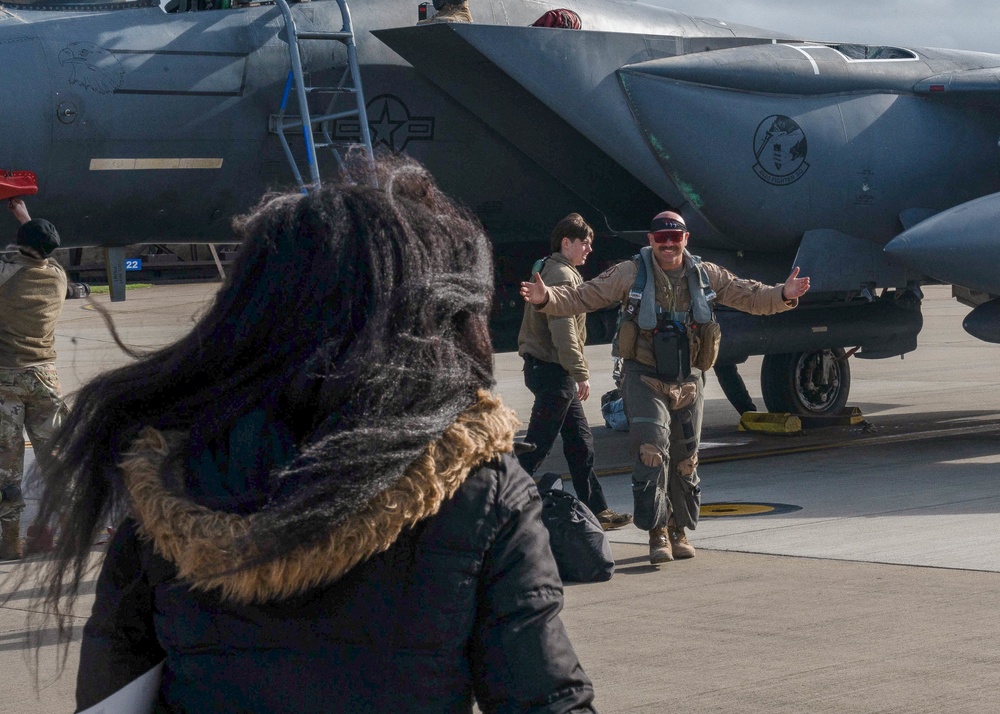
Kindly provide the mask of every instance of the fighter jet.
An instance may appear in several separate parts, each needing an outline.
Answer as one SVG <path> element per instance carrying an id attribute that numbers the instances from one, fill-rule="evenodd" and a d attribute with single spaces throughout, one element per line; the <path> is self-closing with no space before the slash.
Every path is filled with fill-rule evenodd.
<path id="1" fill-rule="evenodd" d="M 808 303 L 785 315 L 761 319 L 720 311 L 725 336 L 721 360 L 736 363 L 763 353 L 762 388 L 769 409 L 811 414 L 837 413 L 847 400 L 851 372 L 843 348 L 857 348 L 855 357 L 891 357 L 914 349 L 920 327 L 919 284 L 953 279 L 903 255 L 889 256 L 881 248 L 906 227 L 1000 189 L 995 155 L 998 130 L 990 88 L 1000 57 L 976 53 L 805 42 L 782 33 L 676 13 L 660 1 L 573 0 L 583 30 L 530 27 L 539 16 L 562 5 L 545 0 L 472 0 L 473 24 L 415 25 L 421 9 L 413 0 L 349 0 L 367 122 L 374 147 L 413 155 L 428 166 L 444 188 L 475 211 L 496 243 L 497 295 L 493 325 L 497 349 L 511 349 L 523 305 L 517 293 L 554 222 L 571 211 L 580 211 L 599 232 L 598 253 L 608 262 L 637 252 L 650 217 L 668 205 L 683 212 L 691 230 L 693 251 L 752 277 L 777 283 L 795 263 L 814 281 Z M 291 155 L 281 145 L 291 65 L 288 20 L 276 5 L 215 0 L 172 0 L 161 9 L 153 0 L 45 0 L 29 4 L 0 1 L 0 85 L 8 110 L 0 120 L 0 168 L 35 170 L 40 180 L 32 211 L 56 222 L 68 246 L 228 241 L 230 218 L 252 206 L 267 189 L 293 186 L 306 156 L 304 134 L 287 136 Z M 306 80 L 313 87 L 338 87 L 351 62 L 344 44 L 319 39 L 298 41 Z M 326 118 L 308 136 L 335 145 L 359 141 L 359 121 L 318 91 L 309 96 L 315 114 Z M 337 0 L 291 4 L 290 14 L 300 36 L 327 37 L 344 27 Z M 596 315 L 589 331 L 599 340 L 609 339 L 615 316 Z M 334 159 L 320 155 L 322 175 L 337 170 Z"/>
<path id="2" fill-rule="evenodd" d="M 267 189 L 294 185 L 294 176 L 277 131 L 290 70 L 289 25 L 278 6 L 240 0 L 170 0 L 162 10 L 155 0 L 41 0 L 23 3 L 0 0 L 0 86 L 7 110 L 0 120 L 0 169 L 32 169 L 40 178 L 36 207 L 57 224 L 67 246 L 227 241 L 230 217 L 251 207 Z M 665 205 L 659 192 L 672 190 L 662 178 L 653 189 L 556 118 L 527 138 L 504 133 L 459 105 L 370 32 L 379 28 L 413 27 L 421 12 L 415 0 L 351 0 L 349 7 L 371 137 L 376 149 L 409 153 L 429 167 L 444 188 L 476 211 L 496 243 L 504 309 L 497 312 L 499 346 L 510 347 L 510 325 L 517 326 L 520 297 L 502 288 L 522 280 L 552 224 L 571 211 L 580 211 L 609 232 L 640 226 Z M 767 32 L 695 18 L 652 5 L 621 6 L 606 0 L 581 0 L 574 4 L 589 26 L 634 33 L 656 27 L 671 54 L 689 38 L 705 38 L 724 45 Z M 350 59 L 343 43 L 305 39 L 299 43 L 305 77 L 312 86 L 337 87 Z M 559 4 L 544 0 L 508 0 L 478 4 L 472 7 L 477 21 L 524 27 Z M 291 4 L 297 34 L 337 32 L 346 24 L 338 1 Z M 336 115 L 314 130 L 317 139 L 328 133 L 332 143 L 359 141 L 359 121 L 337 107 L 325 114 L 327 95 L 315 92 L 313 113 Z M 288 136 L 298 167 L 306 174 L 302 129 Z M 320 156 L 321 173 L 336 171 L 336 161 Z"/>
<path id="3" fill-rule="evenodd" d="M 764 354 L 761 391 L 770 410 L 834 414 L 846 401 L 850 375 L 844 346 L 857 358 L 885 358 L 913 351 L 921 327 L 920 284 L 952 282 L 960 299 L 977 307 L 964 324 L 978 338 L 1000 342 L 1000 284 L 996 270 L 1000 241 L 994 229 L 1000 210 L 997 140 L 1000 135 L 1000 56 L 964 51 L 780 39 L 681 48 L 652 57 L 650 33 L 566 32 L 547 38 L 521 27 L 445 26 L 419 36 L 413 27 L 375 32 L 422 73 L 483 119 L 510 126 L 523 103 L 504 108 L 489 96 L 492 88 L 509 81 L 536 99 L 685 215 L 698 253 L 743 273 L 776 281 L 793 263 L 812 278 L 813 288 L 801 309 L 776 318 L 754 318 L 730 312 L 719 315 L 725 336 L 720 359 L 737 363 L 750 354 Z M 435 60 L 427 48 L 461 60 L 447 65 Z M 471 79 L 489 66 L 491 82 L 477 86 Z"/>
<path id="4" fill-rule="evenodd" d="M 267 188 L 294 183 L 274 127 L 289 72 L 288 32 L 279 7 L 257 2 L 206 12 L 206 6 L 229 4 L 229 0 L 182 0 L 192 12 L 165 12 L 152 0 L 43 0 L 21 3 L 0 0 L 0 59 L 5 70 L 0 82 L 7 106 L 0 141 L 0 168 L 35 170 L 41 181 L 37 199 L 73 245 L 215 240 L 228 234 L 228 218 L 251 205 Z M 425 163 L 445 186 L 477 211 L 500 242 L 549 223 L 550 216 L 595 204 L 595 214 L 614 204 L 614 219 L 631 215 L 620 203 L 626 196 L 654 211 L 663 201 L 630 175 L 593 149 L 586 159 L 597 163 L 582 181 L 592 185 L 581 203 L 579 188 L 537 166 L 538 156 L 528 156 L 425 79 L 369 31 L 415 25 L 419 5 L 411 0 L 353 0 L 350 4 L 373 144 L 392 151 L 406 151 Z M 653 6 L 640 5 L 624 10 L 605 0 L 582 0 L 574 5 L 592 24 L 614 31 L 642 31 L 652 24 L 671 37 L 745 37 L 765 32 L 696 19 Z M 348 62 L 345 48 L 337 43 L 301 42 L 306 77 L 315 85 L 334 85 Z M 524 26 L 558 4 L 539 0 L 506 0 L 474 8 L 477 20 Z M 291 5 L 299 33 L 340 30 L 341 10 L 334 0 Z M 327 127 L 335 140 L 358 140 L 357 119 L 336 118 Z M 567 158 L 563 173 L 578 167 L 581 159 Z M 337 165 L 330 160 L 321 168 L 332 171 Z"/>

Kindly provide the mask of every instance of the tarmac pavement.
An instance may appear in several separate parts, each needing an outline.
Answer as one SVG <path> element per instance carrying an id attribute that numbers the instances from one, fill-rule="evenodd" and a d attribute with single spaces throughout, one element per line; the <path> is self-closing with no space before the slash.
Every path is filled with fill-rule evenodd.
<path id="1" fill-rule="evenodd" d="M 702 521 L 690 537 L 698 557 L 657 567 L 648 565 L 646 534 L 631 527 L 609 533 L 618 563 L 615 577 L 607 583 L 567 585 L 563 618 L 583 665 L 594 682 L 601 712 L 980 712 L 993 711 L 1000 686 L 1000 547 L 1000 376 L 995 367 L 1000 347 L 980 342 L 961 331 L 961 320 L 969 310 L 949 298 L 948 287 L 927 288 L 919 349 L 902 360 L 852 361 L 851 405 L 861 408 L 865 423 L 789 436 L 764 436 L 736 431 L 737 416 L 709 376 L 700 469 L 704 501 Z M 71 712 L 79 643 L 70 645 L 65 675 L 55 680 L 57 648 L 48 643 L 36 649 L 25 644 L 25 617 L 34 610 L 30 585 L 14 591 L 6 580 L 0 590 L 11 597 L 0 606 L 0 660 L 5 677 L 0 712 Z M 106 304 L 126 343 L 147 348 L 165 345 L 187 331 L 218 285 L 202 283 L 129 291 L 126 303 Z M 125 361 L 97 314 L 82 301 L 68 301 L 58 331 L 59 369 L 65 391 L 72 392 L 95 373 Z M 608 346 L 587 347 L 592 370 L 592 397 L 585 406 L 594 429 L 601 482 L 612 508 L 631 512 L 627 435 L 604 428 L 598 397 L 612 387 Z M 515 354 L 497 355 L 497 391 L 526 420 L 532 404 Z M 740 369 L 761 409 L 757 357 Z M 559 444 L 540 469 L 566 471 Z M 85 593 L 73 610 L 78 625 L 84 622 L 93 598 Z M 20 573 L 33 562 L 0 564 L 0 576 Z M 40 689 L 36 690 L 27 663 L 37 652 Z"/>

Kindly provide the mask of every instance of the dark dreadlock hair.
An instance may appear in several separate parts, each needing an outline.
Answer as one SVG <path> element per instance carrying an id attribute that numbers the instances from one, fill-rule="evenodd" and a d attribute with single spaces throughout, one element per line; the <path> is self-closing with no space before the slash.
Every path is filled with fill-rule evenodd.
<path id="1" fill-rule="evenodd" d="M 412 160 L 395 157 L 376 161 L 377 189 L 366 175 L 310 192 L 267 195 L 253 211 L 233 222 L 242 244 L 233 268 L 211 307 L 186 337 L 127 366 L 100 375 L 82 388 L 68 417 L 53 438 L 42 472 L 44 487 L 37 524 L 62 522 L 62 535 L 44 573 L 44 606 L 56 616 L 65 639 L 68 608 L 78 592 L 96 532 L 126 503 L 124 482 L 115 466 L 143 427 L 189 432 L 188 451 L 224 438 L 242 416 L 262 407 L 285 423 L 294 437 L 297 457 L 266 474 L 267 498 L 248 537 L 259 562 L 275 559 L 295 548 L 319 542 L 335 524 L 397 480 L 412 461 L 475 401 L 477 391 L 493 385 L 492 354 L 488 328 L 493 276 L 490 244 L 478 222 L 441 193 L 425 169 Z"/>

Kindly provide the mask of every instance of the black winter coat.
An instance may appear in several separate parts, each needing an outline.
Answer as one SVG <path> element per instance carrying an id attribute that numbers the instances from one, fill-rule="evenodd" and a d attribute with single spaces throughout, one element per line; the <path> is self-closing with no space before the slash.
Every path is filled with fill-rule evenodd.
<path id="1" fill-rule="evenodd" d="M 427 483 L 446 492 L 437 512 L 412 524 L 375 525 L 377 530 L 399 533 L 358 564 L 328 572 L 327 563 L 342 559 L 345 536 L 355 547 L 359 535 L 348 530 L 372 522 L 362 518 L 333 534 L 331 550 L 316 573 L 317 554 L 282 565 L 282 570 L 248 578 L 245 573 L 203 579 L 187 556 L 206 545 L 190 534 L 205 532 L 204 509 L 164 492 L 145 493 L 136 484 L 162 468 L 170 444 L 150 429 L 156 453 L 137 451 L 139 460 L 149 457 L 145 474 L 133 462 L 123 465 L 136 516 L 115 533 L 99 578 L 92 616 L 85 626 L 77 691 L 78 708 L 90 707 L 166 657 L 157 710 L 183 712 L 470 712 L 473 698 L 484 712 L 592 712 L 593 692 L 558 616 L 562 603 L 562 587 L 540 516 L 540 499 L 535 485 L 512 457 L 503 454 L 464 472 L 451 489 L 439 468 Z M 179 501 L 187 511 L 168 511 L 170 501 Z M 157 507 L 167 515 L 157 520 Z"/>

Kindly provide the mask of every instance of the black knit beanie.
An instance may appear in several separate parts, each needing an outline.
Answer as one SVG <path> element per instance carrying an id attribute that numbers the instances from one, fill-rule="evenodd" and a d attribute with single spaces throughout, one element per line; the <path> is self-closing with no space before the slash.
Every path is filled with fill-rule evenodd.
<path id="1" fill-rule="evenodd" d="M 17 245 L 31 248 L 44 257 L 48 257 L 52 252 L 60 246 L 60 237 L 55 227 L 48 221 L 44 219 L 33 219 L 20 226 L 17 235 Z"/>

